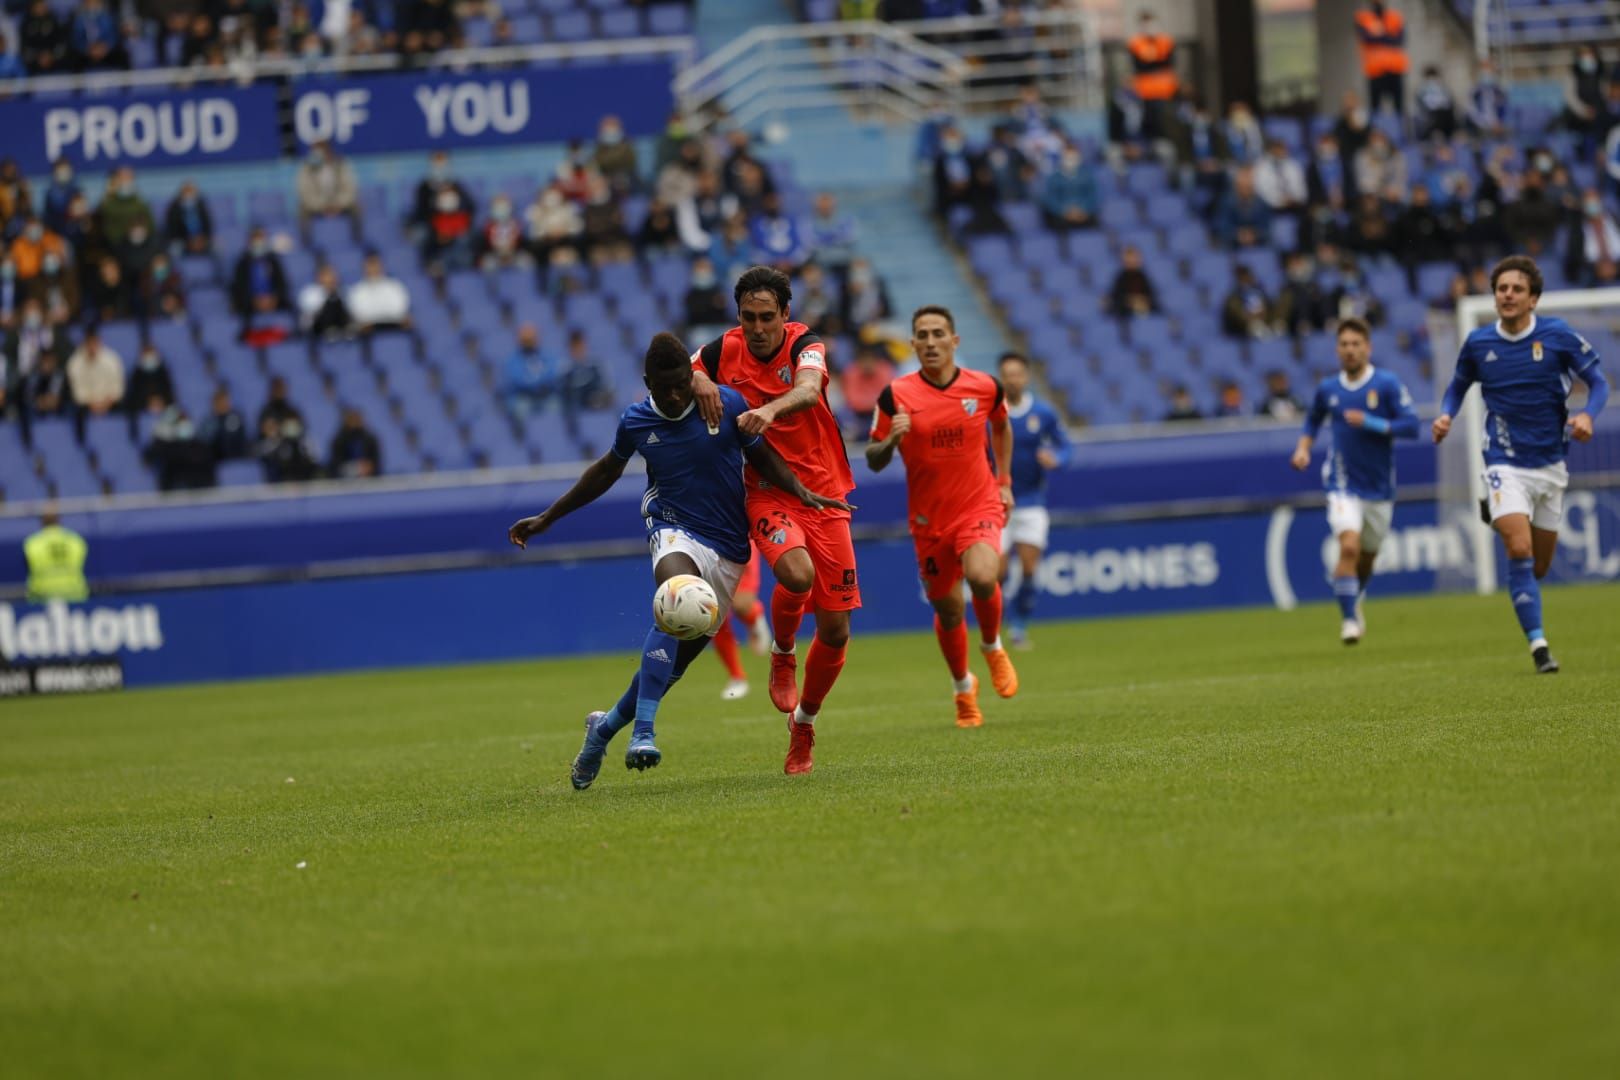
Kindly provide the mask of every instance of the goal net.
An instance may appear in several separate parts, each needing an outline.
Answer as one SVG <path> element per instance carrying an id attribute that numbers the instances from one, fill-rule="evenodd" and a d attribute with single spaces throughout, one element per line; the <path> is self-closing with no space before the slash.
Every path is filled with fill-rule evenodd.
<path id="1" fill-rule="evenodd" d="M 1616 545 L 1615 529 L 1620 520 L 1620 414 L 1608 407 L 1596 422 L 1594 440 L 1584 444 L 1571 443 L 1568 461 L 1571 483 L 1565 499 L 1565 519 L 1560 531 L 1560 551 L 1551 576 L 1564 580 L 1620 577 L 1620 553 L 1607 551 Z M 1436 477 L 1439 524 L 1458 530 L 1466 538 L 1463 558 L 1440 570 L 1439 587 L 1490 592 L 1497 588 L 1500 552 L 1491 530 L 1480 518 L 1479 503 L 1485 497 L 1482 455 L 1485 411 L 1479 389 L 1471 389 L 1450 437 L 1440 446 Z M 1620 288 L 1546 291 L 1537 305 L 1537 315 L 1561 318 L 1594 347 L 1610 380 L 1620 367 Z M 1452 378 L 1457 353 L 1469 332 L 1496 319 L 1491 296 L 1470 296 L 1457 303 L 1457 339 L 1449 353 L 1435 356 L 1435 402 L 1440 400 Z M 1576 378 L 1570 387 L 1569 408 L 1572 413 L 1585 405 L 1586 387 Z"/>

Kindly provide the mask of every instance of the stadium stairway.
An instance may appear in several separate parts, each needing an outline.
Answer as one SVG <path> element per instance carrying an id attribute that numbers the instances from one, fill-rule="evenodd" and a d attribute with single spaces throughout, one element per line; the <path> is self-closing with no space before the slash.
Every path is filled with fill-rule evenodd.
<path id="1" fill-rule="evenodd" d="M 756 26 L 795 21 L 792 4 L 781 0 L 700 0 L 694 29 L 704 55 L 712 53 Z"/>

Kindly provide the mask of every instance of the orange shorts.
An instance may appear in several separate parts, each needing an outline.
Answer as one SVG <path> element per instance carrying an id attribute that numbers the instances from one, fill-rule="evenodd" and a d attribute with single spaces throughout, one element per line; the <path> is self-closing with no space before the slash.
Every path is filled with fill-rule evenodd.
<path id="1" fill-rule="evenodd" d="M 978 515 L 968 517 L 945 529 L 924 534 L 913 533 L 917 561 L 928 599 L 932 601 L 947 597 L 963 577 L 961 557 L 974 544 L 986 544 L 999 555 L 1005 514 L 998 505 L 993 512 L 988 508 Z"/>
<path id="2" fill-rule="evenodd" d="M 772 492 L 756 492 L 748 495 L 747 511 L 752 524 L 752 541 L 765 562 L 773 568 L 783 554 L 797 548 L 805 548 L 813 565 L 815 577 L 811 598 L 812 609 L 827 611 L 847 611 L 860 608 L 861 601 L 848 512 L 835 510 L 811 510 L 794 499 L 788 499 Z"/>
<path id="3" fill-rule="evenodd" d="M 761 563 L 759 554 L 756 550 L 747 563 L 738 583 L 735 593 L 750 593 L 758 595 L 761 582 Z"/>

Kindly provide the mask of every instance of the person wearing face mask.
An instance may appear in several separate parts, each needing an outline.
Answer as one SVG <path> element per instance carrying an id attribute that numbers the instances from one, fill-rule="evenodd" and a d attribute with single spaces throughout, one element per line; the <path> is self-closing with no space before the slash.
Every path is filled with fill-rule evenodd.
<path id="1" fill-rule="evenodd" d="M 167 491 L 203 489 L 213 487 L 217 482 L 217 460 L 210 444 L 199 437 L 195 424 L 182 408 L 172 405 L 164 413 L 154 432 L 152 441 L 143 452 L 143 458 L 156 472 L 160 490 Z"/>
<path id="2" fill-rule="evenodd" d="M 1363 71 L 1367 80 L 1369 105 L 1375 113 L 1387 103 L 1399 118 L 1405 116 L 1405 76 L 1408 70 L 1408 61 L 1405 44 L 1405 20 L 1402 13 L 1380 0 L 1373 0 L 1355 14 L 1355 27 L 1360 46 Z"/>
<path id="3" fill-rule="evenodd" d="M 103 415 L 115 409 L 125 396 L 126 380 L 123 360 L 101 340 L 98 328 L 93 325 L 85 330 L 83 341 L 70 357 L 67 366 L 67 375 L 74 402 L 80 409 L 92 415 Z"/>
<path id="4" fill-rule="evenodd" d="M 873 323 L 889 318 L 893 311 L 886 284 L 866 259 L 856 259 L 850 264 L 843 296 L 842 320 L 845 327 L 857 332 Z"/>
<path id="5" fill-rule="evenodd" d="M 1083 160 L 1080 149 L 1076 146 L 1065 146 L 1061 154 L 1058 167 L 1047 176 L 1041 199 L 1043 216 L 1048 228 L 1061 232 L 1095 227 L 1099 196 L 1095 173 Z"/>
<path id="6" fill-rule="evenodd" d="M 101 236 L 110 249 L 116 250 L 128 237 L 129 232 L 139 224 L 145 226 L 149 233 L 155 230 L 155 222 L 150 206 L 137 190 L 133 170 L 125 165 L 115 170 L 110 177 L 107 192 L 95 213 Z"/>
<path id="7" fill-rule="evenodd" d="M 447 185 L 439 188 L 434 197 L 423 247 L 424 261 L 451 271 L 469 268 L 472 262 L 473 243 L 474 204 L 464 196 L 458 185 Z"/>
<path id="8" fill-rule="evenodd" d="M 598 128 L 597 140 L 592 157 L 595 169 L 606 179 L 614 192 L 621 195 L 637 190 L 640 185 L 638 156 L 635 146 L 626 138 L 621 121 L 617 116 L 607 115 L 602 118 Z"/>
<path id="9" fill-rule="evenodd" d="M 648 205 L 647 214 L 635 238 L 636 251 L 644 258 L 678 254 L 682 248 L 680 235 L 674 212 L 669 205 L 656 198 Z"/>
<path id="10" fill-rule="evenodd" d="M 1600 135 L 1606 119 L 1603 97 L 1602 65 L 1594 46 L 1583 44 L 1577 48 L 1564 94 L 1564 111 L 1561 118 L 1563 126 L 1582 135 L 1583 147 L 1589 148 Z"/>
<path id="11" fill-rule="evenodd" d="M 27 283 L 26 295 L 38 300 L 45 313 L 48 322 L 63 324 L 76 320 L 80 312 L 81 292 L 78 277 L 65 257 L 48 252 L 41 260 L 41 272 Z"/>
<path id="12" fill-rule="evenodd" d="M 708 338 L 710 329 L 727 327 L 733 320 L 730 295 L 720 284 L 713 261 L 706 256 L 701 256 L 693 261 L 688 287 L 683 300 L 685 337 Z"/>
<path id="13" fill-rule="evenodd" d="M 272 250 L 267 232 L 260 226 L 251 232 L 247 249 L 238 259 L 233 273 L 231 292 L 234 310 L 242 321 L 242 333 L 245 338 L 252 330 L 256 319 L 280 311 L 291 310 L 290 297 L 285 273 L 279 256 Z"/>
<path id="14" fill-rule="evenodd" d="M 0 257 L 0 329 L 9 330 L 15 326 L 26 295 L 23 283 L 18 278 L 17 267 L 10 254 Z"/>
<path id="15" fill-rule="evenodd" d="M 467 208 L 469 213 L 475 208 L 475 203 L 467 189 L 454 175 L 448 154 L 441 150 L 432 152 L 426 176 L 418 183 L 415 193 L 412 213 L 407 223 L 423 236 L 431 230 L 434 217 L 439 211 L 439 197 L 446 190 L 454 191 L 460 205 Z"/>
<path id="16" fill-rule="evenodd" d="M 534 202 L 526 210 L 524 215 L 530 241 L 537 259 L 548 263 L 553 252 L 560 248 L 576 248 L 584 228 L 583 215 L 577 205 L 566 198 L 554 183 L 539 191 Z"/>
<path id="17" fill-rule="evenodd" d="M 1438 67 L 1430 64 L 1425 69 L 1416 96 L 1417 115 L 1415 121 L 1415 133 L 1418 139 L 1427 140 L 1437 137 L 1449 140 L 1457 131 L 1459 126 L 1456 105 Z"/>
<path id="18" fill-rule="evenodd" d="M 72 165 L 64 159 L 59 159 L 52 164 L 51 180 L 44 193 L 41 206 L 41 219 L 47 229 L 60 234 L 67 221 L 69 205 L 82 190 L 76 181 Z"/>
<path id="19" fill-rule="evenodd" d="M 65 258 L 67 253 L 66 245 L 60 236 L 46 228 L 43 222 L 31 214 L 23 214 L 22 226 L 10 247 L 10 255 L 16 270 L 16 278 L 25 283 L 30 282 L 41 273 L 45 255 L 53 255 L 60 259 Z"/>
<path id="20" fill-rule="evenodd" d="M 158 255 L 163 254 L 163 246 L 154 228 L 144 222 L 137 222 L 127 233 L 123 242 L 114 246 L 113 254 L 118 260 L 124 278 L 133 290 L 131 298 L 136 307 L 136 316 L 144 318 L 150 313 L 140 306 L 144 298 L 140 286 L 149 273 Z"/>
<path id="21" fill-rule="evenodd" d="M 534 260 L 528 249 L 522 221 L 514 214 L 511 199 L 504 194 L 495 196 L 490 205 L 490 216 L 479 232 L 476 245 L 476 258 L 480 269 L 487 271 L 507 267 L 533 267 Z"/>
<path id="22" fill-rule="evenodd" d="M 1596 188 L 1587 188 L 1582 193 L 1580 218 L 1577 229 L 1572 230 L 1570 249 L 1575 278 L 1587 286 L 1594 284 L 1599 277 L 1598 268 L 1606 264 L 1611 267 L 1620 261 L 1620 229 Z"/>
<path id="23" fill-rule="evenodd" d="M 1126 42 L 1131 57 L 1133 72 L 1133 88 L 1145 111 L 1142 133 L 1149 138 L 1161 138 L 1166 132 L 1167 113 L 1181 89 L 1175 67 L 1175 40 L 1161 29 L 1153 12 L 1143 11 L 1139 18 L 1139 31 Z"/>
<path id="24" fill-rule="evenodd" d="M 1351 90 L 1344 93 L 1340 112 L 1332 131 L 1332 136 L 1337 147 L 1337 157 L 1346 166 L 1344 198 L 1347 204 L 1352 203 L 1359 193 L 1353 164 L 1360 152 L 1368 143 L 1371 133 L 1369 114 L 1357 93 Z"/>
<path id="25" fill-rule="evenodd" d="M 1489 138 L 1501 138 L 1507 134 L 1508 118 L 1508 97 L 1497 76 L 1493 62 L 1487 58 L 1480 61 L 1478 74 L 1470 95 L 1467 119 L 1468 129 L 1477 135 Z"/>
<path id="26" fill-rule="evenodd" d="M 167 252 L 159 251 L 136 284 L 139 301 L 138 307 L 149 316 L 159 316 L 172 319 L 182 316 L 186 310 L 186 295 L 183 281 L 172 262 Z"/>
<path id="27" fill-rule="evenodd" d="M 940 149 L 934 160 L 934 212 L 940 219 L 947 219 L 955 207 L 968 205 L 973 187 L 976 156 L 969 152 L 962 130 L 950 124 L 941 131 Z"/>
<path id="28" fill-rule="evenodd" d="M 0 329 L 0 367 L 5 374 L 0 380 L 0 414 L 18 409 L 23 401 L 23 390 L 28 380 L 39 367 L 41 358 L 47 354 L 55 356 L 59 368 L 65 363 L 69 350 L 69 343 L 65 336 L 54 329 L 46 318 L 43 306 L 37 299 L 29 298 L 22 305 L 14 325 Z"/>
<path id="29" fill-rule="evenodd" d="M 213 223 L 211 212 L 207 201 L 193 182 L 187 181 L 180 188 L 166 210 L 165 219 L 165 234 L 169 243 L 177 245 L 187 254 L 208 254 L 212 251 Z"/>
<path id="30" fill-rule="evenodd" d="M 311 221 L 318 218 L 345 217 L 349 220 L 352 237 L 358 241 L 361 227 L 357 177 L 351 163 L 337 154 L 328 141 L 323 140 L 314 144 L 298 171 L 296 182 L 300 229 L 307 238 Z"/>
<path id="31" fill-rule="evenodd" d="M 159 415 L 174 403 L 174 386 L 170 370 L 155 346 L 149 342 L 143 345 L 128 380 L 124 406 L 132 421 L 141 413 Z"/>

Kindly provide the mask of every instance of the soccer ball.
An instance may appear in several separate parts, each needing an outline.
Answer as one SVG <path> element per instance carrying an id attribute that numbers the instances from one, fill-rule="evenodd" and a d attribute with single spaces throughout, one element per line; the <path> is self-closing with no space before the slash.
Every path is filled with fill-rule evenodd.
<path id="1" fill-rule="evenodd" d="M 682 640 L 694 640 L 708 634 L 718 620 L 720 608 L 715 592 L 707 582 L 698 576 L 682 574 L 673 576 L 659 585 L 653 600 L 653 612 L 656 625 L 662 631 Z"/>

